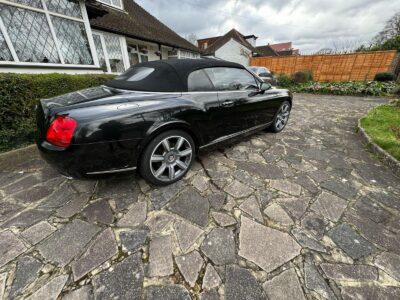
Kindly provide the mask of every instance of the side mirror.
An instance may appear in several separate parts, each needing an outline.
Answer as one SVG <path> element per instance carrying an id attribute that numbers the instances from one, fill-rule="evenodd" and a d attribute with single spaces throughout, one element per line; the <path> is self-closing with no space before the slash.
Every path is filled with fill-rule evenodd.
<path id="1" fill-rule="evenodd" d="M 268 83 L 263 82 L 260 87 L 261 92 L 262 91 L 266 91 L 272 88 L 272 85 Z"/>
<path id="2" fill-rule="evenodd" d="M 268 77 L 271 75 L 268 73 L 261 73 L 260 72 L 259 77 Z"/>

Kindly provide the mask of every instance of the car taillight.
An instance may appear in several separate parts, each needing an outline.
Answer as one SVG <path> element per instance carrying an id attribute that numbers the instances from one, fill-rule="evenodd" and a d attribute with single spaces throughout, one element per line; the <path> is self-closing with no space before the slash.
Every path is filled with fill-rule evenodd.
<path id="1" fill-rule="evenodd" d="M 77 125 L 77 121 L 69 117 L 65 116 L 57 116 L 51 124 L 47 131 L 46 140 L 53 145 L 65 148 L 70 146 L 71 142 L 75 129 Z"/>

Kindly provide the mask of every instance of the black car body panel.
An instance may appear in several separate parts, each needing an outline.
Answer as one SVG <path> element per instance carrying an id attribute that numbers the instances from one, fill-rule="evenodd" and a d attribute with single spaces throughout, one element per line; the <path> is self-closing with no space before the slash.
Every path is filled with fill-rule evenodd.
<path id="1" fill-rule="evenodd" d="M 102 86 L 40 101 L 37 111 L 38 133 L 37 145 L 44 158 L 58 169 L 63 174 L 76 177 L 89 174 L 109 173 L 135 169 L 140 162 L 140 154 L 153 137 L 168 129 L 181 129 L 188 132 L 193 138 L 196 144 L 197 150 L 207 148 L 226 140 L 240 135 L 267 127 L 271 123 L 278 108 L 285 99 L 291 101 L 291 96 L 287 90 L 272 89 L 265 91 L 245 91 L 171 92 L 154 92 L 123 90 L 110 86 Z M 78 125 L 75 130 L 70 146 L 66 148 L 57 147 L 46 141 L 46 131 L 55 117 L 61 115 L 76 119 Z"/>

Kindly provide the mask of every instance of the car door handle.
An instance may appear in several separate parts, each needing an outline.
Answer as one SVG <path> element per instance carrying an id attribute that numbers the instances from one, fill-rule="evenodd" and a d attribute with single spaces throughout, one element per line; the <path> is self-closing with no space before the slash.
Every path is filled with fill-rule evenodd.
<path id="1" fill-rule="evenodd" d="M 233 106 L 234 105 L 234 101 L 230 100 L 226 100 L 228 101 L 224 101 L 222 104 L 222 106 L 227 107 Z"/>

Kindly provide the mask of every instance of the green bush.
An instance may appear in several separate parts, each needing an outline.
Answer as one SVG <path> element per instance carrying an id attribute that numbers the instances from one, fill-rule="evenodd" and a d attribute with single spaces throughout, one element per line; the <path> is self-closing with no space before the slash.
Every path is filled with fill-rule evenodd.
<path id="1" fill-rule="evenodd" d="M 293 85 L 294 83 L 293 79 L 289 76 L 285 74 L 280 74 L 277 78 L 278 86 L 282 87 L 287 88 Z"/>
<path id="2" fill-rule="evenodd" d="M 339 95 L 362 96 L 393 96 L 399 87 L 399 85 L 394 82 L 379 82 L 375 81 L 367 82 L 355 82 L 350 81 L 348 82 L 310 82 L 302 84 L 293 85 L 288 88 L 293 92 L 303 93 L 324 94 Z"/>
<path id="3" fill-rule="evenodd" d="M 398 35 L 384 41 L 385 42 L 377 43 L 367 46 L 360 46 L 357 50 L 356 48 L 356 52 L 363 52 L 378 51 L 382 51 L 395 50 L 400 51 L 400 35 Z"/>
<path id="4" fill-rule="evenodd" d="M 297 83 L 305 83 L 313 80 L 312 72 L 308 70 L 304 70 L 306 71 L 298 71 L 294 73 L 292 77 L 294 82 Z"/>
<path id="5" fill-rule="evenodd" d="M 400 99 L 393 99 L 390 103 L 394 106 L 400 108 Z"/>
<path id="6" fill-rule="evenodd" d="M 395 88 L 394 91 L 394 95 L 398 97 L 400 97 L 400 86 L 399 86 Z"/>
<path id="7" fill-rule="evenodd" d="M 77 75 L 55 74 L 17 74 L 5 73 L 0 75 L 0 152 L 26 145 L 34 142 L 36 132 L 35 115 L 35 106 L 39 99 L 48 98 L 86 88 L 100 85 L 113 77 L 109 75 Z"/>
<path id="8" fill-rule="evenodd" d="M 378 73 L 376 74 L 374 79 L 375 81 L 384 82 L 394 81 L 394 75 L 392 73 L 386 72 L 381 72 L 383 73 Z"/>

